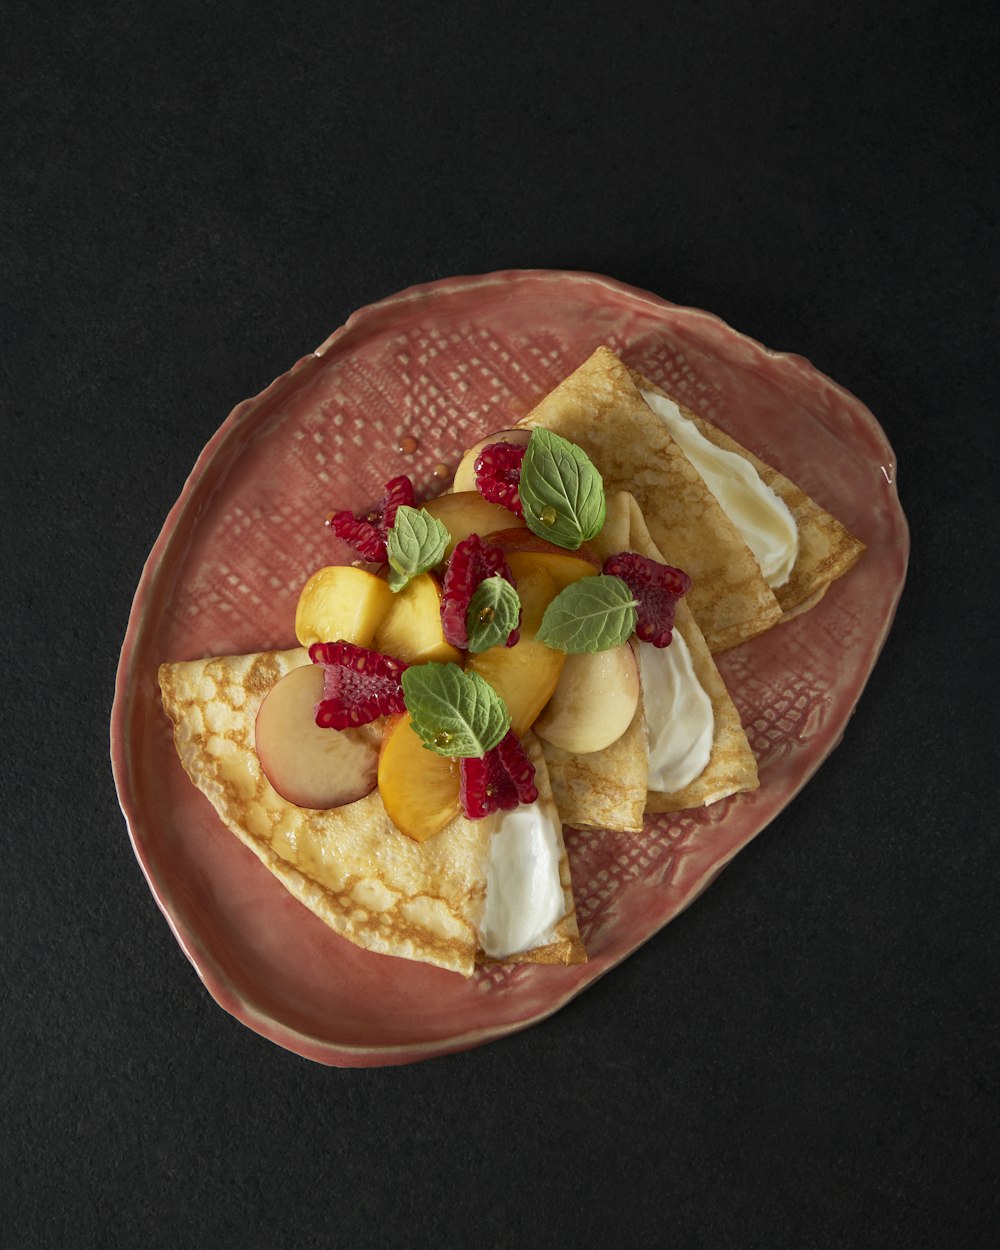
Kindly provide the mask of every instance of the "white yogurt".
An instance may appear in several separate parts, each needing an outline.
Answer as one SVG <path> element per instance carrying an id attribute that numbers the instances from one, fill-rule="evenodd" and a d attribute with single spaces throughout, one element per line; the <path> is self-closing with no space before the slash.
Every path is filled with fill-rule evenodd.
<path id="1" fill-rule="evenodd" d="M 480 935 L 481 945 L 486 954 L 494 958 L 502 958 L 555 941 L 555 927 L 566 911 L 563 888 L 560 880 L 558 818 L 553 804 L 537 802 L 503 813 L 491 840 L 487 875 L 485 912 Z"/>
<path id="2" fill-rule="evenodd" d="M 639 641 L 638 650 L 646 722 L 649 758 L 649 789 L 669 793 L 681 790 L 703 772 L 710 760 L 714 734 L 714 716 L 711 701 L 699 682 L 691 661 L 690 653 L 682 635 L 675 628 L 670 645 L 659 649 L 648 643 Z"/>

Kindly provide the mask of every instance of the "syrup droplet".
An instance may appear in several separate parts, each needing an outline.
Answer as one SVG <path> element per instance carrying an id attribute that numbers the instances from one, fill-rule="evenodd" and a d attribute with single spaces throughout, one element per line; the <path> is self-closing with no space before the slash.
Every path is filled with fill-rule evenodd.
<path id="1" fill-rule="evenodd" d="M 539 519 L 545 526 L 552 526 L 556 521 L 558 517 L 557 511 L 553 506 L 549 505 L 542 509 L 539 515 Z"/>
<path id="2" fill-rule="evenodd" d="M 434 747 L 443 748 L 449 745 L 452 740 L 452 734 L 446 731 L 442 730 L 433 735 L 432 740 Z"/>
<path id="3" fill-rule="evenodd" d="M 334 511 L 329 511 L 325 516 L 324 521 L 324 525 L 331 526 L 334 518 L 336 514 Z"/>
<path id="4" fill-rule="evenodd" d="M 438 462 L 433 469 L 433 474 L 435 478 L 442 479 L 448 479 L 451 475 L 451 471 L 448 465 L 443 462 Z"/>
<path id="5" fill-rule="evenodd" d="M 411 435 L 405 435 L 399 439 L 398 450 L 404 454 L 409 455 L 413 454 L 417 449 L 419 445 L 418 440 Z"/>
<path id="6" fill-rule="evenodd" d="M 492 797 L 496 795 L 497 791 L 497 786 L 493 783 L 488 783 L 485 788 L 485 792 L 488 797 Z"/>
<path id="7" fill-rule="evenodd" d="M 488 623 L 494 620 L 495 614 L 495 609 L 490 606 L 486 606 L 478 613 L 478 620 L 482 623 Z"/>

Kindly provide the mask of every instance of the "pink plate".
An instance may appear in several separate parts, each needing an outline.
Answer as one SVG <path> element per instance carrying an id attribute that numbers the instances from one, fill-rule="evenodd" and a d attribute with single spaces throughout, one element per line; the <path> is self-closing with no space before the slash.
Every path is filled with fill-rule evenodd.
<path id="1" fill-rule="evenodd" d="M 320 347 L 259 395 L 238 406 L 206 446 L 154 545 L 136 593 L 118 670 L 111 730 L 113 770 L 135 853 L 175 936 L 216 1000 L 249 1027 L 307 1058 L 344 1067 L 398 1064 L 465 1049 L 525 1028 L 557 1010 L 675 917 L 792 798 L 838 742 L 889 630 L 905 575 L 909 536 L 893 483 L 894 455 L 875 419 L 861 403 L 801 358 L 772 353 L 713 317 L 595 274 L 514 270 L 417 286 L 357 312 Z M 358 508 L 377 498 L 386 479 L 406 471 L 424 496 L 439 493 L 434 466 L 455 466 L 463 449 L 491 430 L 510 426 L 600 344 L 606 344 L 792 478 L 868 544 L 865 558 L 811 612 L 725 655 L 720 662 L 760 763 L 761 789 L 703 810 L 648 820 L 642 836 L 567 831 L 579 919 L 590 962 L 575 968 L 519 967 L 482 970 L 469 980 L 435 968 L 361 951 L 339 937 L 299 904 L 221 824 L 178 764 L 155 678 L 160 661 L 294 646 L 293 613 L 303 580 L 317 567 L 351 558 L 321 523 L 331 506 Z M 419 443 L 409 456 L 397 447 L 405 434 Z"/>

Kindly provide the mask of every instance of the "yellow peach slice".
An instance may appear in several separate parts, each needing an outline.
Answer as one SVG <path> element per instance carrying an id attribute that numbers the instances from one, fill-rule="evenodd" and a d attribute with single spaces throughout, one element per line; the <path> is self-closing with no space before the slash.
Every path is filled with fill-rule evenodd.
<path id="1" fill-rule="evenodd" d="M 453 485 L 454 492 L 476 491 L 475 472 L 475 461 L 480 452 L 486 447 L 496 443 L 509 443 L 526 446 L 531 436 L 530 429 L 507 429 L 494 432 L 483 439 L 465 452 L 456 472 Z"/>
<path id="2" fill-rule="evenodd" d="M 399 831 L 414 840 L 421 842 L 439 832 L 460 813 L 460 773 L 457 761 L 437 754 L 426 748 L 412 726 L 409 712 L 390 719 L 385 731 L 378 763 L 378 788 L 388 816 Z"/>
<path id="3" fill-rule="evenodd" d="M 528 553 L 552 575 L 559 591 L 585 576 L 593 576 L 601 571 L 601 561 L 585 543 L 576 552 L 570 552 L 535 534 L 525 527 L 519 528 L 515 527 L 491 534 L 490 543 L 504 552 L 509 560 L 514 553 Z"/>
<path id="4" fill-rule="evenodd" d="M 375 650 L 391 655 L 408 663 L 447 662 L 462 663 L 462 653 L 445 641 L 442 628 L 440 609 L 441 589 L 437 578 L 427 572 L 414 578 L 400 591 L 393 595 L 386 611 L 375 631 L 372 644 Z"/>
<path id="5" fill-rule="evenodd" d="M 428 501 L 423 505 L 426 510 L 445 525 L 451 537 L 445 555 L 450 555 L 455 546 L 474 532 L 483 538 L 497 531 L 521 527 L 518 517 L 502 506 L 488 502 L 475 490 L 443 495 Z"/>
<path id="6" fill-rule="evenodd" d="M 501 695 L 511 714 L 513 731 L 520 736 L 529 729 L 555 691 L 566 656 L 543 645 L 536 637 L 545 609 L 558 592 L 555 580 L 535 556 L 527 553 L 511 553 L 508 562 L 516 580 L 522 611 L 519 642 L 513 647 L 496 646 L 478 654 L 469 653 L 466 670 L 477 672 Z"/>
<path id="7" fill-rule="evenodd" d="M 390 605 L 392 593 L 385 581 L 373 573 L 350 566 L 330 566 L 317 571 L 307 581 L 300 595 L 296 611 L 295 630 L 300 644 L 307 647 L 316 642 L 342 640 L 366 647 L 370 644 L 376 629 Z"/>

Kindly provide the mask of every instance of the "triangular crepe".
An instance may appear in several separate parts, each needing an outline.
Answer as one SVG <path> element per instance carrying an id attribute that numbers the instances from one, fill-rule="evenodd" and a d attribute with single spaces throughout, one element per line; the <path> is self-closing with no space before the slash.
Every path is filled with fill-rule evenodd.
<path id="1" fill-rule="evenodd" d="M 427 962 L 470 975 L 479 953 L 478 923 L 484 912 L 489 846 L 496 818 L 473 821 L 461 817 L 421 844 L 400 834 L 389 820 L 377 791 L 350 805 L 327 811 L 312 811 L 293 806 L 275 792 L 262 773 L 255 750 L 254 726 L 258 708 L 275 681 L 309 659 L 305 649 L 161 665 L 159 675 L 164 707 L 173 722 L 175 743 L 182 763 L 195 785 L 208 797 L 223 822 L 297 898 L 338 933 L 368 950 Z M 576 924 L 568 862 L 560 834 L 560 875 L 566 906 L 552 945 L 511 957 L 508 962 L 573 963 L 585 959 Z M 540 801 L 552 801 L 544 761 L 536 740 L 530 734 L 524 743 L 535 765 Z"/>
<path id="2" fill-rule="evenodd" d="M 564 823 L 579 827 L 592 827 L 634 832 L 642 829 L 644 812 L 675 811 L 711 803 L 734 793 L 756 789 L 759 785 L 755 760 L 737 712 L 692 613 L 683 599 L 677 606 L 675 632 L 683 635 L 697 679 L 712 703 L 714 730 L 710 761 L 701 774 L 681 789 L 672 793 L 650 792 L 646 726 L 642 699 L 627 733 L 605 750 L 577 756 L 542 742 L 553 791 Z M 621 551 L 633 551 L 663 563 L 665 559 L 653 542 L 635 498 L 625 491 L 607 497 L 607 515 L 604 528 L 590 546 L 602 560 Z"/>
<path id="3" fill-rule="evenodd" d="M 762 481 L 782 499 L 791 513 L 798 531 L 798 550 L 794 567 L 787 581 L 773 590 L 785 620 L 800 614 L 819 602 L 831 582 L 846 573 L 865 551 L 864 544 L 795 484 L 726 434 L 638 373 L 631 374 L 641 392 L 650 392 L 674 403 L 682 417 L 693 422 L 701 434 L 715 446 L 743 457 L 756 471 Z"/>
<path id="4" fill-rule="evenodd" d="M 721 651 L 764 632 L 781 618 L 782 608 L 762 575 L 759 564 L 696 470 L 643 399 L 627 367 L 609 348 L 601 347 L 518 423 L 523 427 L 543 426 L 581 446 L 601 473 L 607 492 L 628 491 L 635 497 L 654 542 L 668 563 L 686 570 L 694 582 L 687 600 L 711 651 Z"/>

